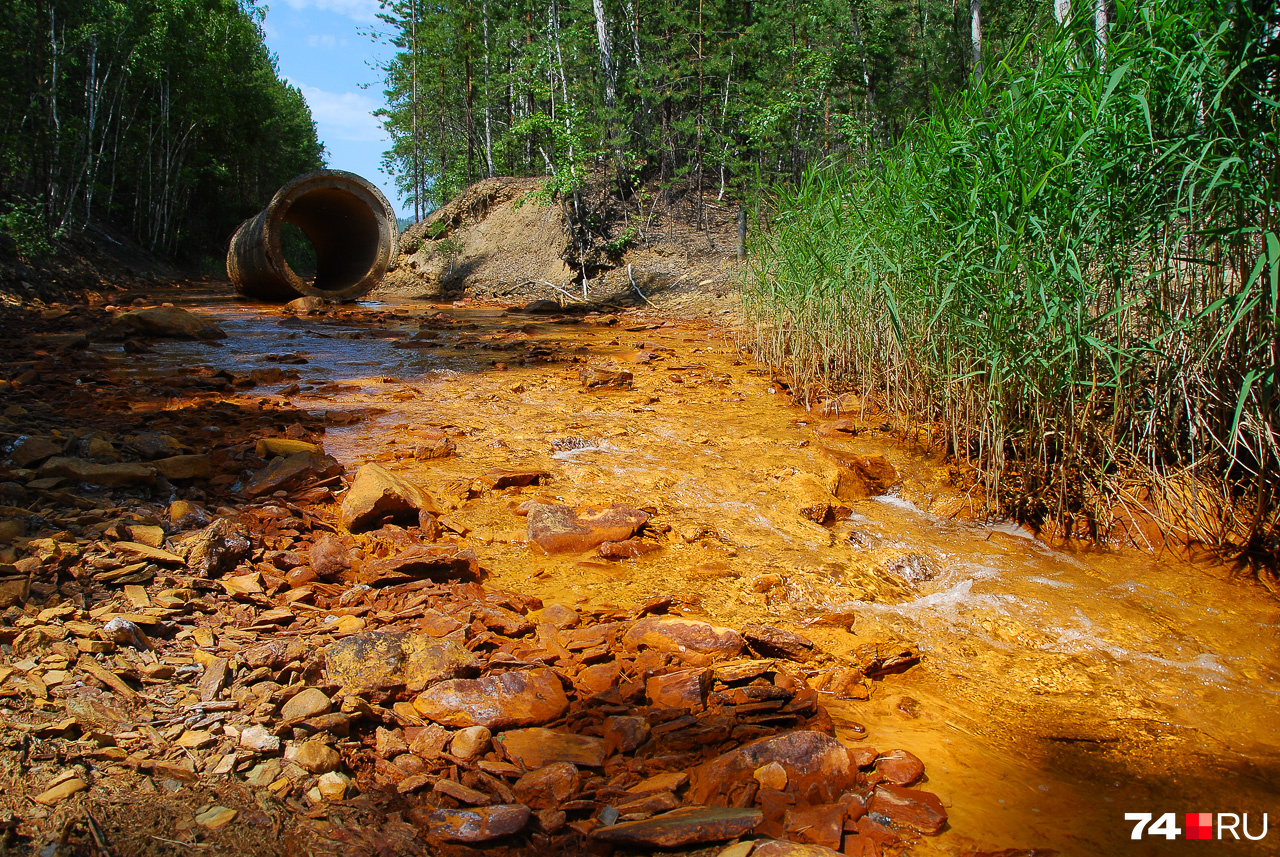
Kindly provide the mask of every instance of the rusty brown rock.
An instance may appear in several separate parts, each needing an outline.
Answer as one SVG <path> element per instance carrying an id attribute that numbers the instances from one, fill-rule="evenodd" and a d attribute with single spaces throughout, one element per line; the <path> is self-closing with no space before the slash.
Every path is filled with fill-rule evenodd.
<path id="1" fill-rule="evenodd" d="M 947 821 L 947 814 L 939 798 L 932 793 L 890 784 L 883 784 L 877 787 L 867 806 L 868 814 L 875 814 L 887 817 L 895 827 L 909 827 L 927 835 L 936 835 L 941 832 Z"/>
<path id="2" fill-rule="evenodd" d="M 499 606 L 481 603 L 477 603 L 472 608 L 473 616 L 489 629 L 508 637 L 521 637 L 534 629 L 534 624 L 524 616 L 511 610 Z"/>
<path id="3" fill-rule="evenodd" d="M 631 715 L 616 715 L 607 717 L 602 721 L 602 736 L 609 748 L 625 753 L 630 753 L 642 745 L 649 737 L 650 727 L 645 717 Z"/>
<path id="4" fill-rule="evenodd" d="M 691 773 L 691 799 L 698 803 L 718 804 L 727 800 L 734 791 L 750 780 L 757 768 L 775 761 L 785 769 L 788 781 L 787 792 L 811 802 L 831 803 L 854 782 L 856 771 L 845 748 L 831 736 L 811 731 L 797 731 L 758 740 L 729 751 L 695 768 Z"/>
<path id="5" fill-rule="evenodd" d="M 644 820 L 626 822 L 597 828 L 590 833 L 591 839 L 621 845 L 660 848 L 677 848 L 690 845 L 734 839 L 752 831 L 764 818 L 759 810 L 698 806 L 688 806 Z"/>
<path id="6" fill-rule="evenodd" d="M 470 760 L 483 753 L 488 749 L 491 739 L 491 731 L 482 725 L 464 728 L 455 733 L 450 744 L 450 752 L 454 757 L 464 760 Z"/>
<path id="7" fill-rule="evenodd" d="M 488 675 L 478 679 L 457 679 L 441 682 L 429 688 L 414 699 L 413 706 L 420 716 L 449 727 L 485 726 L 493 730 L 545 724 L 561 716 L 570 706 L 559 678 L 551 669 L 541 668 L 530 670 L 520 670 Z"/>
<path id="8" fill-rule="evenodd" d="M 378 526 L 386 517 L 401 518 L 411 523 L 417 523 L 420 511 L 439 515 L 440 511 L 431 495 L 421 488 L 391 473 L 378 464 L 367 464 L 360 468 L 341 505 L 340 522 L 343 527 L 354 532 Z"/>
<path id="9" fill-rule="evenodd" d="M 481 573 L 476 555 L 470 550 L 460 550 L 454 545 L 414 545 L 391 557 L 367 562 L 361 575 L 363 581 L 370 584 L 387 585 L 421 579 L 447 580 L 452 579 L 479 580 Z"/>
<path id="10" fill-rule="evenodd" d="M 661 652 L 672 653 L 689 663 L 699 665 L 707 664 L 718 658 L 726 658 L 740 654 L 743 649 L 743 640 L 740 634 L 733 629 L 715 626 L 702 621 L 662 616 L 648 616 L 635 623 L 623 637 L 623 644 L 630 650 L 646 648 Z"/>
<path id="11" fill-rule="evenodd" d="M 656 792 L 622 802 L 614 805 L 621 816 L 650 816 L 670 811 L 680 805 L 679 799 L 673 794 L 669 792 Z"/>
<path id="12" fill-rule="evenodd" d="M 917 782 L 923 777 L 925 770 L 923 763 L 920 759 L 907 751 L 899 749 L 890 751 L 880 756 L 875 760 L 876 772 L 879 773 L 883 782 L 900 786 L 909 786 Z"/>
<path id="13" fill-rule="evenodd" d="M 231 571 L 250 554 L 251 543 L 230 519 L 220 518 L 201 530 L 186 535 L 172 543 L 173 551 L 183 558 L 190 570 L 204 577 L 217 576 Z"/>
<path id="14" fill-rule="evenodd" d="M 797 633 L 767 625 L 748 625 L 743 628 L 742 634 L 747 643 L 758 653 L 767 657 L 784 657 L 798 661 L 804 661 L 813 656 L 815 648 L 814 642 Z"/>
<path id="15" fill-rule="evenodd" d="M 330 681 L 342 686 L 344 695 L 389 691 L 401 687 L 412 693 L 420 691 L 436 682 L 477 673 L 481 664 L 477 657 L 452 640 L 439 640 L 427 634 L 404 631 L 371 631 L 339 640 L 325 647 L 325 659 Z"/>
<path id="16" fill-rule="evenodd" d="M 658 545 L 650 542 L 646 542 L 639 539 L 632 538 L 621 541 L 607 541 L 598 546 L 597 553 L 604 559 L 618 560 L 635 558 L 658 549 Z"/>
<path id="17" fill-rule="evenodd" d="M 212 462 L 209 456 L 201 454 L 190 454 L 173 456 L 152 461 L 151 465 L 155 467 L 160 475 L 171 481 L 183 481 L 197 479 L 209 479 L 213 474 Z"/>
<path id="18" fill-rule="evenodd" d="M 456 450 L 456 444 L 451 440 L 442 437 L 427 440 L 417 445 L 414 450 L 414 460 L 433 460 L 446 458 L 452 455 Z"/>
<path id="19" fill-rule="evenodd" d="M 117 341 L 135 337 L 192 340 L 226 339 L 227 333 L 215 323 L 181 308 L 172 306 L 155 306 L 129 311 L 116 316 L 105 330 L 104 337 Z"/>
<path id="20" fill-rule="evenodd" d="M 294 696 L 284 704 L 281 710 L 281 718 L 286 721 L 299 720 L 328 713 L 332 707 L 331 702 L 324 692 L 316 688 L 307 688 Z"/>
<path id="21" fill-rule="evenodd" d="M 339 537 L 333 534 L 326 533 L 320 536 L 312 546 L 309 552 L 310 565 L 316 576 L 327 580 L 336 577 L 342 573 L 350 570 L 352 563 L 347 547 Z"/>
<path id="22" fill-rule="evenodd" d="M 834 459 L 841 469 L 836 479 L 833 494 L 843 501 L 858 500 L 885 494 L 901 479 L 895 467 L 881 455 L 866 456 L 839 452 L 832 450 L 823 450 Z"/>
<path id="23" fill-rule="evenodd" d="M 493 802 L 491 797 L 487 794 L 450 780 L 442 778 L 436 781 L 433 788 L 435 792 L 446 795 L 460 802 L 474 806 L 486 806 Z"/>
<path id="24" fill-rule="evenodd" d="M 31 467 L 59 454 L 63 451 L 64 445 L 56 444 L 47 438 L 36 436 L 19 437 L 9 452 L 10 461 L 18 468 L 23 469 Z"/>
<path id="25" fill-rule="evenodd" d="M 327 454 L 312 452 L 300 452 L 290 456 L 272 459 L 265 467 L 253 474 L 244 486 L 244 493 L 252 498 L 268 495 L 280 490 L 290 490 L 340 475 L 343 471 L 343 466 Z"/>
<path id="26" fill-rule="evenodd" d="M 615 660 L 583 668 L 574 678 L 574 684 L 580 691 L 589 694 L 602 693 L 616 686 L 620 680 L 622 672 L 621 667 Z"/>
<path id="27" fill-rule="evenodd" d="M 551 475 L 547 472 L 542 470 L 494 470 L 481 475 L 477 481 L 487 490 L 500 490 L 511 487 L 526 487 L 533 484 L 538 484 Z"/>
<path id="28" fill-rule="evenodd" d="M 580 623 L 581 618 L 577 611 L 565 605 L 557 603 L 552 603 L 543 608 L 540 614 L 540 621 L 550 624 L 561 630 L 577 627 Z"/>
<path id="29" fill-rule="evenodd" d="M 526 827 L 531 816 L 530 808 L 519 803 L 467 809 L 443 809 L 431 812 L 414 812 L 410 817 L 420 826 L 424 826 L 430 836 L 448 841 L 470 843 L 486 842 L 518 833 Z"/>
<path id="30" fill-rule="evenodd" d="M 213 658 L 206 666 L 199 683 L 199 692 L 201 700 L 207 702 L 216 700 L 229 679 L 229 660 L 225 658 Z"/>
<path id="31" fill-rule="evenodd" d="M 79 483 L 86 483 L 108 487 L 123 487 L 139 485 L 154 485 L 157 475 L 156 469 L 149 465 L 133 463 L 100 464 L 76 458 L 62 457 L 53 457 L 44 462 L 36 472 L 40 478 L 59 477 Z"/>
<path id="32" fill-rule="evenodd" d="M 846 812 L 845 806 L 841 804 L 821 804 L 806 806 L 797 806 L 785 810 L 784 823 L 789 840 L 827 847 L 834 850 L 840 848 L 843 836 L 843 825 Z"/>
<path id="33" fill-rule="evenodd" d="M 607 747 L 604 740 L 596 737 L 543 728 L 513 729 L 494 737 L 494 743 L 501 748 L 508 759 L 528 769 L 540 768 L 555 762 L 565 762 L 584 767 L 601 767 L 607 755 Z"/>
<path id="34" fill-rule="evenodd" d="M 578 768 L 570 762 L 555 762 L 529 771 L 513 784 L 512 791 L 516 799 L 534 809 L 545 809 L 557 807 L 571 798 L 575 790 L 578 773 Z"/>
<path id="35" fill-rule="evenodd" d="M 710 676 L 706 670 L 689 669 L 652 677 L 646 681 L 646 694 L 651 704 L 658 707 L 699 709 L 705 706 L 707 692 L 710 688 Z"/>
<path id="36" fill-rule="evenodd" d="M 625 505 L 591 506 L 577 508 L 561 505 L 538 504 L 530 508 L 527 518 L 527 538 L 547 554 L 583 552 L 608 541 L 620 541 L 628 539 L 650 519 L 648 513 Z"/>
<path id="37" fill-rule="evenodd" d="M 340 765 L 340 757 L 337 751 L 320 740 L 312 739 L 296 745 L 291 745 L 286 751 L 285 758 L 314 774 L 320 774 L 335 770 Z"/>
<path id="38" fill-rule="evenodd" d="M 633 375 L 629 370 L 598 367 L 580 369 L 579 374 L 583 387 L 587 389 L 601 389 L 605 388 L 618 389 L 631 389 L 633 384 Z"/>

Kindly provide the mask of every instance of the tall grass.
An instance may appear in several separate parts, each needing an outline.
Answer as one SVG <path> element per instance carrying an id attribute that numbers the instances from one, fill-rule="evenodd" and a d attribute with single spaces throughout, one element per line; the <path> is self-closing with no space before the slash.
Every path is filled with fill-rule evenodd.
<path id="1" fill-rule="evenodd" d="M 1195 0 L 1120 1 L 1105 62 L 1096 56 L 1087 22 L 1031 38 L 1013 55 L 991 65 L 981 85 L 944 104 L 871 165 L 828 164 L 810 170 L 797 186 L 777 188 L 774 217 L 743 290 L 764 357 L 792 376 L 802 399 L 850 388 L 890 410 L 934 427 L 951 455 L 973 464 L 978 496 L 991 510 L 1064 533 L 1104 539 L 1135 518 L 1157 521 L 1166 533 L 1273 559 L 1280 554 L 1277 300 L 1280 260 L 1277 216 L 1280 14 L 1274 4 Z"/>

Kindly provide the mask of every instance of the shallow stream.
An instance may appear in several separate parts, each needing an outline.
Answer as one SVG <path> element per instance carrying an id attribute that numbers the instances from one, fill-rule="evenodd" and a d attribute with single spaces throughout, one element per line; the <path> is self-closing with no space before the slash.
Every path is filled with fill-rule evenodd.
<path id="1" fill-rule="evenodd" d="M 551 480 L 521 493 L 487 493 L 452 512 L 495 583 L 553 601 L 631 604 L 656 595 L 674 595 L 688 613 L 728 625 L 768 621 L 803 632 L 836 656 L 888 640 L 917 645 L 924 656 L 919 666 L 876 682 L 870 701 L 827 699 L 844 739 L 910 750 L 926 762 L 929 788 L 949 806 L 950 830 L 910 852 L 952 854 L 1008 848 L 1053 848 L 1066 855 L 1191 853 L 1197 847 L 1242 854 L 1280 853 L 1280 830 L 1257 842 L 1229 841 L 1206 847 L 1156 838 L 1133 842 L 1125 813 L 1203 812 L 1248 813 L 1251 833 L 1280 823 L 1280 607 L 1263 591 L 1219 566 L 1133 552 L 1069 553 L 1044 545 L 1013 525 L 964 522 L 944 463 L 900 446 L 871 423 L 852 435 L 831 431 L 831 420 L 797 409 L 743 351 L 728 328 L 636 314 L 581 320 L 507 313 L 493 306 L 360 305 L 333 318 L 296 318 L 201 295 L 190 308 L 219 321 L 230 335 L 223 345 L 162 343 L 154 356 L 120 371 L 163 374 L 209 367 L 240 373 L 276 367 L 298 373 L 239 395 L 244 400 L 268 397 L 310 410 L 360 412 L 365 420 L 327 432 L 324 448 L 349 467 L 378 460 L 438 493 L 494 469 L 543 469 Z M 531 552 L 513 507 L 533 494 L 579 503 L 623 502 L 652 509 L 655 523 L 671 527 L 665 547 L 638 559 L 613 564 L 589 555 L 547 558 Z M 800 514 L 836 470 L 832 455 L 883 455 L 903 478 L 890 495 L 848 503 L 838 520 L 821 527 Z M 628 369 L 635 377 L 631 390 L 584 391 L 577 371 L 604 364 Z M 441 426 L 458 447 L 451 458 L 416 462 L 412 451 L 425 426 Z M 118 346 L 94 346 L 119 361 Z"/>

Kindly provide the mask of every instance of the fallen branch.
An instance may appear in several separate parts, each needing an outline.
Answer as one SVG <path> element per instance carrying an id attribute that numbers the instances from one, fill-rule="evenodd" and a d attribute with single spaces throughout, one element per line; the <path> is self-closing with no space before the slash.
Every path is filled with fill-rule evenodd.
<path id="1" fill-rule="evenodd" d="M 565 296 L 571 301 L 577 303 L 581 303 L 585 302 L 583 299 L 547 281 L 543 281 L 543 283 Z"/>
<path id="2" fill-rule="evenodd" d="M 656 305 L 641 291 L 632 275 L 632 265 L 629 263 L 627 267 L 628 277 L 633 288 L 640 297 L 648 304 L 656 309 Z"/>

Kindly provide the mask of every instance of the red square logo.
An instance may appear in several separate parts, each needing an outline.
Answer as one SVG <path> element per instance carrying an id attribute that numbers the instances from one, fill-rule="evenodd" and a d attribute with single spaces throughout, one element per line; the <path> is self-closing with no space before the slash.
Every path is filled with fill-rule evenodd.
<path id="1" fill-rule="evenodd" d="M 1186 813 L 1186 825 L 1185 838 L 1191 840 L 1213 840 L 1213 813 Z"/>

